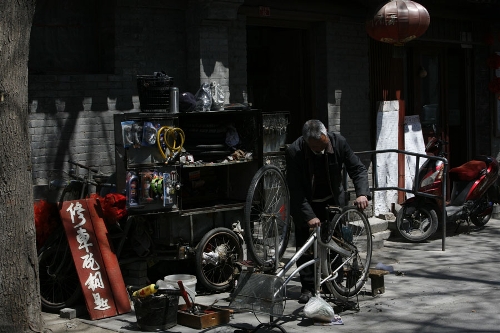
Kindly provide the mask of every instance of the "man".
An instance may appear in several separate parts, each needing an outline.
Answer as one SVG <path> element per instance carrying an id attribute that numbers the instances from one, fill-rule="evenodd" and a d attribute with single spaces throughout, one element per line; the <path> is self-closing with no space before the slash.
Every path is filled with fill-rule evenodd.
<path id="1" fill-rule="evenodd" d="M 312 119 L 305 123 L 300 137 L 287 147 L 286 154 L 287 181 L 290 193 L 291 215 L 295 224 L 296 245 L 297 251 L 306 242 L 310 234 L 310 229 L 321 225 L 321 221 L 326 220 L 326 205 L 346 206 L 346 202 L 341 173 L 344 165 L 355 187 L 356 197 L 354 204 L 363 209 L 367 208 L 370 195 L 367 169 L 351 149 L 343 136 L 332 132 L 328 133 L 322 121 Z M 300 271 L 301 291 L 299 303 L 304 304 L 315 294 L 314 281 L 314 265 L 310 265 Z M 297 267 L 313 258 L 311 254 L 306 253 L 297 262 Z"/>

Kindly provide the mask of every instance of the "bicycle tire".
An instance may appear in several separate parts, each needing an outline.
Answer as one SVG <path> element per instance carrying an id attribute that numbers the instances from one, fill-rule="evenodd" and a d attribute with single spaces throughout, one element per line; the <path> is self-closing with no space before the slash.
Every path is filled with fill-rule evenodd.
<path id="1" fill-rule="evenodd" d="M 349 207 L 343 209 L 341 213 L 336 214 L 331 221 L 333 235 L 330 241 L 334 241 L 338 246 L 351 252 L 351 257 L 344 257 L 325 248 L 321 247 L 322 263 L 322 272 L 324 278 L 328 277 L 323 284 L 327 287 L 322 290 L 332 293 L 337 299 L 346 300 L 358 294 L 368 279 L 369 269 L 371 263 L 372 251 L 372 237 L 371 228 L 368 219 L 364 213 L 355 207 Z M 334 272 L 339 268 L 336 275 Z"/>
<path id="2" fill-rule="evenodd" d="M 71 201 L 81 199 L 81 193 L 83 185 L 83 183 L 74 181 L 75 182 L 70 182 L 63 190 L 61 194 L 59 202 L 61 203 L 65 201 Z M 83 197 L 87 197 L 87 191 L 85 190 Z"/>
<path id="3" fill-rule="evenodd" d="M 211 230 L 201 239 L 196 248 L 196 269 L 198 280 L 201 285 L 212 291 L 218 292 L 226 290 L 234 285 L 235 278 L 236 262 L 243 259 L 243 250 L 238 237 L 232 230 L 226 228 L 220 227 Z"/>
<path id="4" fill-rule="evenodd" d="M 434 209 L 428 209 L 414 205 L 408 205 L 402 207 L 398 212 L 396 218 L 396 227 L 399 234 L 404 238 L 412 242 L 421 242 L 426 240 L 436 232 L 439 224 L 437 214 Z"/>
<path id="5" fill-rule="evenodd" d="M 251 181 L 245 205 L 245 224 L 244 235 L 247 245 L 247 249 L 252 259 L 261 267 L 272 267 L 276 269 L 273 264 L 275 261 L 275 254 L 278 253 L 278 262 L 283 256 L 287 247 L 291 230 L 290 205 L 289 190 L 283 175 L 277 167 L 272 165 L 265 165 L 258 170 Z M 275 234 L 275 226 L 273 222 L 276 222 L 277 234 Z M 278 241 L 278 249 L 276 249 L 276 241 Z"/>
<path id="6" fill-rule="evenodd" d="M 72 306 L 80 300 L 82 293 L 80 282 L 78 276 L 65 235 L 64 234 L 59 237 L 59 241 L 51 246 L 45 248 L 38 254 L 39 276 L 41 301 L 42 309 L 47 312 L 57 313 L 61 309 Z"/>

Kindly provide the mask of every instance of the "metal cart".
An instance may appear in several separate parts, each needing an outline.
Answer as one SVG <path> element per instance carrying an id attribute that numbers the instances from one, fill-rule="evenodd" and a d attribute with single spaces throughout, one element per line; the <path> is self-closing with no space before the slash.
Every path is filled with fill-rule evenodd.
<path id="1" fill-rule="evenodd" d="M 115 243 L 117 255 L 127 284 L 134 284 L 139 281 L 127 281 L 127 274 L 123 267 L 146 262 L 149 267 L 153 265 L 166 265 L 194 259 L 197 281 L 209 291 L 220 291 L 228 289 L 233 284 L 237 262 L 245 258 L 242 230 L 245 204 L 250 185 L 255 174 L 264 164 L 273 164 L 284 170 L 284 154 L 281 149 L 286 140 L 287 112 L 263 113 L 259 110 L 237 110 L 185 113 L 148 113 L 144 112 L 116 114 L 114 119 L 116 158 L 117 192 L 126 194 L 128 216 Z"/>

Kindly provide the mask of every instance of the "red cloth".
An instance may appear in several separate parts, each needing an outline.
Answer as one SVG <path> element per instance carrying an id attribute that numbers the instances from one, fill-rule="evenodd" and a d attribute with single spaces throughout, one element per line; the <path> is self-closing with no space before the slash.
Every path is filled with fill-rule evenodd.
<path id="1" fill-rule="evenodd" d="M 479 174 L 482 170 L 486 169 L 486 163 L 482 161 L 473 160 L 466 163 L 458 167 L 452 168 L 449 172 L 451 181 L 471 181 L 478 178 Z"/>
<path id="2" fill-rule="evenodd" d="M 41 200 L 34 203 L 34 213 L 35 221 L 36 237 L 36 241 L 37 251 L 41 248 L 49 236 L 57 226 L 57 225 L 61 223 L 60 218 L 58 211 L 57 204 L 48 202 L 44 200 Z"/>
<path id="3" fill-rule="evenodd" d="M 106 222 L 111 223 L 116 223 L 123 218 L 127 216 L 126 205 L 126 196 L 118 193 L 108 193 L 105 197 L 100 199 L 101 206 Z"/>

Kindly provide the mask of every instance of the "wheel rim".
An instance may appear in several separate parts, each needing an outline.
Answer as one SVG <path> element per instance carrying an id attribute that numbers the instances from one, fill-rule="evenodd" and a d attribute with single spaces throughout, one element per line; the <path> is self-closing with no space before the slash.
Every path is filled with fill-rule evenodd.
<path id="1" fill-rule="evenodd" d="M 289 198 L 288 188 L 282 174 L 279 169 L 271 165 L 267 165 L 259 170 L 252 181 L 247 198 L 245 215 L 246 223 L 245 235 L 247 240 L 250 253 L 254 260 L 261 266 L 272 266 L 275 261 L 275 254 L 278 253 L 278 260 L 280 260 L 285 252 L 290 233 Z"/>
<path id="2" fill-rule="evenodd" d="M 343 298 L 351 297 L 357 294 L 366 282 L 369 268 L 371 262 L 372 248 L 371 229 L 365 215 L 355 209 L 349 209 L 341 214 L 334 228 L 333 237 L 337 244 L 346 249 L 354 248 L 357 250 L 353 252 L 351 257 L 343 257 L 331 251 L 327 253 L 329 274 L 335 276 L 330 281 L 335 293 Z"/>
<path id="3" fill-rule="evenodd" d="M 228 229 L 224 230 L 219 229 L 213 229 L 209 234 L 208 233 L 200 243 L 197 250 L 197 268 L 201 282 L 206 287 L 214 291 L 221 291 L 231 286 L 234 279 L 235 271 L 235 263 L 243 257 L 243 251 L 236 235 Z"/>
<path id="4" fill-rule="evenodd" d="M 77 272 L 69 252 L 69 248 L 59 248 L 53 247 L 45 250 L 39 256 L 39 272 L 40 290 L 42 305 L 46 311 L 56 311 L 72 305 L 78 300 L 81 294 L 81 288 Z"/>
<path id="5" fill-rule="evenodd" d="M 411 241 L 423 241 L 432 235 L 437 230 L 437 215 L 434 217 L 432 212 L 422 208 L 417 208 L 410 206 L 408 207 L 404 207 L 398 212 L 397 221 L 397 228 L 401 236 Z"/>

